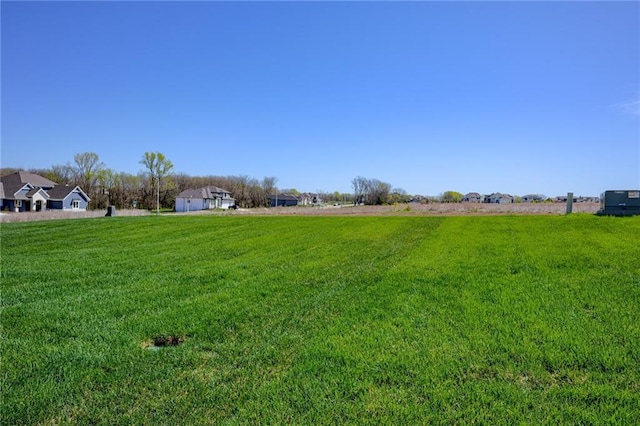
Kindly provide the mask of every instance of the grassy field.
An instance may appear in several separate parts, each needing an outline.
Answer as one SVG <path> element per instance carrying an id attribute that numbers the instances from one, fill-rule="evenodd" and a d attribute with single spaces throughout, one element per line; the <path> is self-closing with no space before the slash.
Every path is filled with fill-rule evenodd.
<path id="1" fill-rule="evenodd" d="M 635 424 L 640 416 L 640 218 L 613 218 L 579 214 L 570 216 L 344 217 L 256 217 L 224 216 L 122 217 L 1 224 L 2 299 L 1 327 L 2 399 L 0 408 L 1 424 L 558 424 Z"/>

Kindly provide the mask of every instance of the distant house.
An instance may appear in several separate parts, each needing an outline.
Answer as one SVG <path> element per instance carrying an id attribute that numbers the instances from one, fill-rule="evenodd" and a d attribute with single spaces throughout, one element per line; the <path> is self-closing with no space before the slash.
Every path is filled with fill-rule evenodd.
<path id="1" fill-rule="evenodd" d="M 521 197 L 521 201 L 524 203 L 532 203 L 543 202 L 548 198 L 543 195 L 539 194 L 528 194 Z"/>
<path id="2" fill-rule="evenodd" d="M 20 171 L 0 178 L 0 209 L 17 212 L 42 211 L 49 209 L 54 210 L 77 211 L 86 211 L 90 199 L 79 186 L 60 185 L 41 176 L 23 171 Z"/>
<path id="3" fill-rule="evenodd" d="M 306 193 L 302 193 L 298 198 L 298 205 L 312 205 L 317 206 L 322 204 L 323 202 L 319 194 Z"/>
<path id="4" fill-rule="evenodd" d="M 289 206 L 297 206 L 299 202 L 299 198 L 293 195 L 289 194 L 278 194 L 274 195 L 270 195 L 268 196 L 271 207 L 284 206 L 288 207 Z"/>
<path id="5" fill-rule="evenodd" d="M 462 202 L 475 203 L 481 203 L 483 200 L 483 196 L 476 192 L 472 192 L 467 194 L 462 198 Z"/>
<path id="6" fill-rule="evenodd" d="M 588 196 L 574 196 L 572 199 L 574 203 L 598 203 L 602 201 L 600 197 Z M 563 196 L 558 196 L 553 199 L 549 199 L 552 201 L 559 203 L 566 203 L 568 199 L 568 195 L 561 195 Z"/>
<path id="7" fill-rule="evenodd" d="M 503 204 L 513 203 L 515 198 L 508 194 L 496 193 L 494 193 L 484 198 L 486 203 Z"/>
<path id="8" fill-rule="evenodd" d="M 235 207 L 235 199 L 231 197 L 230 191 L 214 186 L 208 186 L 203 188 L 186 190 L 180 193 L 176 198 L 176 204 L 175 206 L 176 212 L 185 212 L 201 210 L 217 209 L 227 209 Z"/>

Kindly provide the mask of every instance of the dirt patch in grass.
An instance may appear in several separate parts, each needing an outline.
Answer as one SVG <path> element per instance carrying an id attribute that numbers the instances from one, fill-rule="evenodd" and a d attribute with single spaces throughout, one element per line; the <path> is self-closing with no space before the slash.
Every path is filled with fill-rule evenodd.
<path id="1" fill-rule="evenodd" d="M 186 340 L 186 336 L 171 335 L 163 336 L 155 336 L 152 338 L 143 342 L 141 346 L 145 349 L 154 350 L 167 347 L 172 347 L 177 346 L 181 344 Z"/>

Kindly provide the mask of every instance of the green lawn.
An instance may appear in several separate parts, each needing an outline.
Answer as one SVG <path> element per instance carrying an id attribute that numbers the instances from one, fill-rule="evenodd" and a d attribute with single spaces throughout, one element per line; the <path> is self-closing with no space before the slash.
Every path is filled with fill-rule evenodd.
<path id="1" fill-rule="evenodd" d="M 1 424 L 441 424 L 635 424 L 640 417 L 640 218 L 595 217 L 590 215 L 471 217 L 244 217 L 232 216 L 124 217 L 1 224 Z"/>

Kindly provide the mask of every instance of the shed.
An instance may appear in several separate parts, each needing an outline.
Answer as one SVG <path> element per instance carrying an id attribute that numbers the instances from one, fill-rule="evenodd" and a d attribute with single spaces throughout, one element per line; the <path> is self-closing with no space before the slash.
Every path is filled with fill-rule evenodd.
<path id="1" fill-rule="evenodd" d="M 608 190 L 603 193 L 600 198 L 600 210 L 595 214 L 600 215 L 626 216 L 640 215 L 640 190 L 636 189 L 637 190 Z"/>

